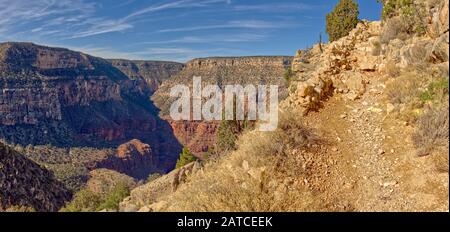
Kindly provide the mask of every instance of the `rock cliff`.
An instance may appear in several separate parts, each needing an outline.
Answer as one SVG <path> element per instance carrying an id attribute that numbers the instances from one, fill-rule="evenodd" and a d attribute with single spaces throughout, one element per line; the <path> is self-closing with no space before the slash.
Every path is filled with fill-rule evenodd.
<path id="1" fill-rule="evenodd" d="M 154 172 L 158 170 L 157 164 L 158 162 L 157 157 L 153 153 L 150 145 L 142 143 L 141 141 L 135 139 L 123 144 L 118 147 L 114 156 L 110 156 L 105 160 L 98 163 L 97 167 L 101 168 L 105 168 L 117 171 L 128 175 L 138 179 L 146 179 L 150 173 Z"/>
<path id="2" fill-rule="evenodd" d="M 168 79 L 179 72 L 184 68 L 184 64 L 174 62 L 156 61 L 140 61 L 118 60 L 110 60 L 112 65 L 120 70 L 132 79 L 138 79 L 143 78 L 147 83 L 151 91 L 155 92 L 162 83 L 164 81 Z"/>
<path id="3" fill-rule="evenodd" d="M 164 63 L 151 66 L 151 62 L 136 62 L 137 70 L 123 68 L 118 61 L 110 61 L 61 48 L 51 48 L 28 43 L 1 43 L 0 48 L 0 137 L 10 144 L 33 145 L 50 144 L 59 147 L 66 147 L 87 146 L 99 148 L 106 147 L 115 147 L 132 139 L 139 139 L 149 144 L 152 148 L 153 159 L 160 170 L 171 170 L 180 150 L 180 146 L 174 137 L 170 125 L 157 117 L 158 109 L 149 101 L 149 97 L 156 87 L 148 84 L 153 81 L 158 83 L 179 68 L 181 64 Z M 121 69 L 114 67 L 111 63 L 118 65 Z M 153 69 L 160 70 L 151 75 Z"/>
<path id="4" fill-rule="evenodd" d="M 194 154 L 199 155 L 214 146 L 216 139 L 216 133 L 219 122 L 172 121 L 168 116 L 171 103 L 174 99 L 169 97 L 170 88 L 176 85 L 181 84 L 192 87 L 192 80 L 193 76 L 201 76 L 203 86 L 210 84 L 216 84 L 220 86 L 231 84 L 233 85 L 238 84 L 242 85 L 251 84 L 270 84 L 279 86 L 280 98 L 287 96 L 286 80 L 282 77 L 289 66 L 290 68 L 292 61 L 292 57 L 282 56 L 262 57 L 215 57 L 194 59 L 188 62 L 183 70 L 166 81 L 162 85 L 155 93 L 152 98 L 156 106 L 161 109 L 160 115 L 169 122 L 173 129 L 175 135 L 182 144 L 190 149 Z"/>

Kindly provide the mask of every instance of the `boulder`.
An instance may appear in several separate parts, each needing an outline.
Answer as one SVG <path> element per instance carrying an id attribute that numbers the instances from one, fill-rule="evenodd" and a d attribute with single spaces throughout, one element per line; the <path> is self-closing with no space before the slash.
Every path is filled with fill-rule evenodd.
<path id="1" fill-rule="evenodd" d="M 344 82 L 348 88 L 350 92 L 360 96 L 361 95 L 365 93 L 366 89 L 366 84 L 364 80 L 362 75 L 360 73 L 352 72 L 348 72 L 344 74 L 344 78 L 346 78 Z"/>
<path id="2" fill-rule="evenodd" d="M 449 61 L 449 33 L 446 33 L 435 40 L 433 46 L 432 44 L 432 48 L 428 51 L 427 55 L 427 59 L 429 62 L 436 63 L 440 63 Z"/>

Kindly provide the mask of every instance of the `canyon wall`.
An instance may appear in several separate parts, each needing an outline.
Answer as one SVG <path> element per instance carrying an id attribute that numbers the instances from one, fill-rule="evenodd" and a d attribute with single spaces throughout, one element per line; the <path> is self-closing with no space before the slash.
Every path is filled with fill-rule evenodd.
<path id="1" fill-rule="evenodd" d="M 118 60 L 110 60 L 112 65 L 120 70 L 132 79 L 138 79 L 142 78 L 146 81 L 149 87 L 152 92 L 156 91 L 163 81 L 168 79 L 179 72 L 184 68 L 184 64 L 179 63 L 175 62 L 159 61 L 140 61 Z"/>
<path id="2" fill-rule="evenodd" d="M 154 162 L 151 167 L 158 171 L 172 170 L 180 149 L 180 145 L 174 136 L 170 125 L 158 117 L 158 110 L 148 99 L 157 86 L 147 83 L 159 83 L 183 65 L 175 63 L 136 62 L 137 70 L 114 67 L 111 63 L 118 65 L 118 61 L 110 61 L 65 49 L 44 47 L 29 43 L 2 43 L 0 47 L 0 137 L 10 144 L 33 145 L 50 144 L 59 147 L 79 147 L 84 146 L 100 148 L 114 148 L 133 139 L 138 139 L 151 146 Z M 159 69 L 154 74 L 148 75 L 155 69 Z M 147 174 L 152 170 L 146 170 Z"/>
<path id="3" fill-rule="evenodd" d="M 180 84 L 192 87 L 192 80 L 193 76 L 198 76 L 202 77 L 202 85 L 212 84 L 216 84 L 221 87 L 228 84 L 238 84 L 242 85 L 251 84 L 257 85 L 262 84 L 270 84 L 279 86 L 279 90 L 280 98 L 287 96 L 287 83 L 283 76 L 288 67 L 290 67 L 292 62 L 293 57 L 281 56 L 263 56 L 259 57 L 220 57 L 202 58 L 194 59 L 186 63 L 186 67 L 180 72 L 164 82 L 151 98 L 160 110 L 161 117 L 167 120 L 171 125 L 175 135 L 182 144 L 190 149 L 190 151 L 199 156 L 213 147 L 216 142 L 216 133 L 219 126 L 219 121 L 206 122 L 198 121 L 174 121 L 170 119 L 169 114 L 170 105 L 175 99 L 170 97 L 170 91 L 171 87 Z"/>
<path id="4" fill-rule="evenodd" d="M 73 147 L 116 148 L 121 145 L 130 149 L 137 146 L 129 141 L 136 139 L 141 143 L 149 146 L 149 152 L 142 153 L 130 151 L 128 155 L 110 155 L 105 159 L 99 159 L 98 166 L 117 170 L 137 178 L 144 178 L 152 171 L 164 172 L 172 169 L 183 144 L 199 156 L 213 147 L 216 142 L 216 132 L 218 128 L 218 122 L 205 122 L 173 121 L 166 116 L 172 100 L 168 96 L 173 85 L 180 84 L 191 86 L 193 75 L 201 76 L 203 83 L 217 84 L 221 86 L 227 84 L 279 84 L 280 96 L 286 92 L 286 81 L 283 77 L 284 72 L 291 65 L 292 57 L 219 57 L 195 59 L 183 64 L 172 62 L 148 61 L 107 60 L 60 48 L 51 48 L 28 43 L 2 43 L 0 49 L 0 137 L 10 144 L 33 145 L 43 145 L 48 144 L 58 147 Z M 149 101 L 150 95 L 156 105 Z"/>

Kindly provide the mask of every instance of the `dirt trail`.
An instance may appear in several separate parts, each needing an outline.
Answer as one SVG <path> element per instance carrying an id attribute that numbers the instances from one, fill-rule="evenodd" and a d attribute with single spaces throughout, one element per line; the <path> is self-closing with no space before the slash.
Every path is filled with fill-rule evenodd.
<path id="1" fill-rule="evenodd" d="M 329 156 L 332 163 L 330 175 L 326 184 L 328 201 L 333 202 L 332 209 L 342 211 L 448 211 L 448 173 L 439 173 L 434 170 L 429 157 L 418 157 L 414 155 L 416 151 L 410 139 L 413 128 L 400 122 L 386 112 L 386 105 L 383 100 L 384 83 L 376 77 L 373 73 L 372 83 L 368 84 L 366 93 L 359 99 L 354 101 L 347 100 L 343 95 L 336 95 L 331 97 L 318 112 L 312 112 L 305 119 L 307 124 L 318 129 L 330 144 L 331 148 L 323 154 Z"/>

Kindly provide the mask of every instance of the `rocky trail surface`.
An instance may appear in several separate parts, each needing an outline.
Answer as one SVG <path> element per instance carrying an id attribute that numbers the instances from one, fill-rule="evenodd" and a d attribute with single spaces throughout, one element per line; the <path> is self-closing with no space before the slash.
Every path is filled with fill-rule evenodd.
<path id="1" fill-rule="evenodd" d="M 412 128 L 405 123 L 401 123 L 390 116 L 382 95 L 385 86 L 382 80 L 377 79 L 374 72 L 372 82 L 367 85 L 368 91 L 355 101 L 348 100 L 341 95 L 332 96 L 324 105 L 322 109 L 311 113 L 305 117 L 307 124 L 321 131 L 331 148 L 323 154 L 329 157 L 329 163 L 328 180 L 324 183 L 326 195 L 330 198 L 328 202 L 334 202 L 332 208 L 341 211 L 448 211 L 448 173 L 435 173 L 431 167 L 429 157 L 417 157 L 411 141 Z"/>

